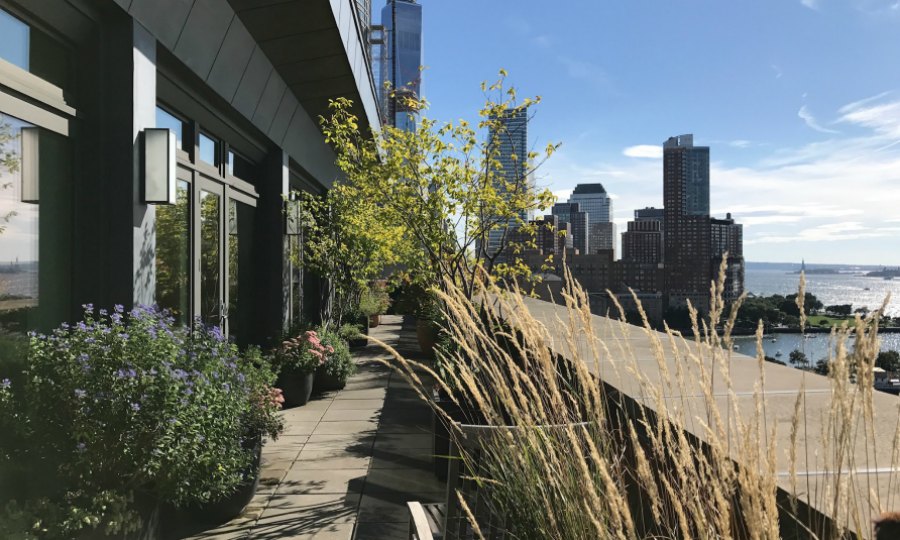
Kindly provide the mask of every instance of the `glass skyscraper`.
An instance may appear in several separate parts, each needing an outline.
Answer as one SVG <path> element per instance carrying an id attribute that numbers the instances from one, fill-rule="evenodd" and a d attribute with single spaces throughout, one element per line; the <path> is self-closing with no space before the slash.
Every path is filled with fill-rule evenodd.
<path id="1" fill-rule="evenodd" d="M 421 90 L 421 73 L 420 68 L 423 64 L 422 29 L 422 6 L 413 0 L 389 0 L 381 13 L 384 43 L 378 59 L 383 63 L 380 70 L 379 95 L 382 111 L 387 123 L 407 131 L 414 131 L 416 127 L 416 118 L 418 111 L 406 102 L 410 99 L 419 99 Z M 389 88 L 385 88 L 385 82 L 389 83 Z"/>
<path id="2" fill-rule="evenodd" d="M 501 168 L 495 172 L 497 185 L 496 190 L 501 194 L 507 191 L 507 186 L 518 186 L 525 189 L 534 189 L 534 180 L 533 175 L 529 173 L 527 128 L 528 118 L 527 108 L 508 109 L 499 119 L 498 125 L 489 133 L 489 144 L 497 153 L 497 159 Z M 489 252 L 495 252 L 502 247 L 503 237 L 508 228 L 502 227 L 489 232 L 488 248 Z M 519 212 L 519 218 L 523 223 L 533 220 L 535 216 L 533 211 L 526 212 Z M 518 224 L 512 219 L 509 228 L 515 228 Z"/>

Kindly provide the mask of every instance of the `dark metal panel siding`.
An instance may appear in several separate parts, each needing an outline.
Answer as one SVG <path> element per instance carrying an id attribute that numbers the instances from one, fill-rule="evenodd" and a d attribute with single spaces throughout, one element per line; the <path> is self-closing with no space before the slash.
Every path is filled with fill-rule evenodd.
<path id="1" fill-rule="evenodd" d="M 131 15 L 145 27 L 169 50 L 173 51 L 195 0 L 133 0 L 130 10 Z"/>
<path id="2" fill-rule="evenodd" d="M 334 163 L 335 156 L 332 150 L 325 142 L 315 122 L 301 106 L 295 113 L 283 142 L 282 146 L 290 155 L 298 163 L 314 178 L 326 188 L 330 188 L 337 177 L 338 171 Z"/>
<path id="3" fill-rule="evenodd" d="M 285 91 L 272 123 L 267 134 L 276 143 L 281 144 L 284 138 L 288 127 L 293 117 L 299 106 L 298 102 L 291 91 Z"/>
<path id="4" fill-rule="evenodd" d="M 263 90 L 272 72 L 273 68 L 263 52 L 259 47 L 255 47 L 252 55 L 234 97 L 231 102 L 233 106 L 247 118 L 252 118 L 260 99 Z"/>
<path id="5" fill-rule="evenodd" d="M 254 50 L 255 41 L 241 21 L 236 16 L 232 21 L 207 78 L 207 83 L 230 103 L 234 97 Z"/>
<path id="6" fill-rule="evenodd" d="M 287 88 L 287 86 L 277 72 L 273 70 L 263 91 L 255 112 L 252 118 L 252 122 L 263 132 L 268 132 L 277 109 Z"/>
<path id="7" fill-rule="evenodd" d="M 231 10 L 222 9 L 221 0 L 195 0 L 194 4 L 174 51 L 175 55 L 179 58 L 196 73 L 206 79 L 220 50 L 231 23 L 235 16 Z"/>

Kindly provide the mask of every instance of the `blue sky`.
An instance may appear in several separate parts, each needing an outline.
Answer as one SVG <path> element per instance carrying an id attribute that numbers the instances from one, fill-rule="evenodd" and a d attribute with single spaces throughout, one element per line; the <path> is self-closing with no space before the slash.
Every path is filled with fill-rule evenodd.
<path id="1" fill-rule="evenodd" d="M 745 226 L 745 255 L 748 260 L 900 265 L 900 0 L 572 0 L 564 3 L 530 0 L 422 0 L 424 15 L 425 97 L 432 103 L 428 116 L 443 120 L 472 119 L 483 100 L 479 85 L 505 67 L 522 95 L 540 95 L 543 99 L 529 128 L 530 141 L 539 149 L 549 142 L 562 142 L 562 150 L 541 168 L 538 181 L 563 197 L 578 183 L 600 181 L 615 198 L 615 216 L 621 231 L 635 208 L 662 204 L 661 144 L 668 136 L 694 132 L 696 143 L 711 146 L 713 213 L 732 212 Z"/>

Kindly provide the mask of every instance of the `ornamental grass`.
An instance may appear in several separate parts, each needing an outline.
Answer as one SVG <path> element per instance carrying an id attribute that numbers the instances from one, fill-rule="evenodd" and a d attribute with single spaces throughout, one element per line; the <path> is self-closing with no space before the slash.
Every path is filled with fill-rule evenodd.
<path id="1" fill-rule="evenodd" d="M 437 292 L 443 306 L 445 345 L 436 366 L 409 360 L 392 349 L 390 362 L 452 427 L 451 434 L 461 451 L 462 488 L 451 496 L 474 539 L 503 533 L 506 538 L 528 539 L 845 538 L 872 538 L 874 518 L 899 507 L 900 399 L 873 390 L 873 364 L 878 351 L 878 311 L 832 330 L 828 378 L 767 363 L 762 348 L 763 327 L 757 329 L 757 359 L 733 354 L 731 333 L 742 299 L 727 307 L 722 299 L 724 276 L 711 284 L 711 310 L 704 318 L 690 308 L 694 328 L 688 336 L 667 327 L 661 333 L 653 330 L 642 310 L 643 327 L 626 324 L 621 306 L 616 306 L 622 322 L 591 316 L 587 293 L 568 274 L 559 307 L 536 303 L 514 285 L 482 284 L 474 300 L 450 283 Z M 473 445 L 465 442 L 470 435 L 433 401 L 433 386 L 485 425 L 503 429 Z M 799 297 L 803 314 L 804 283 L 801 276 Z"/>

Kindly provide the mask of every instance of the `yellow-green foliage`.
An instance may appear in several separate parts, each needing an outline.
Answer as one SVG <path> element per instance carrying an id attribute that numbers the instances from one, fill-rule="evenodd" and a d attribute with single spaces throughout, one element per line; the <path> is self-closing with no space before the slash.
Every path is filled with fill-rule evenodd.
<path id="1" fill-rule="evenodd" d="M 518 102 L 515 90 L 504 86 L 505 71 L 499 81 L 483 88 L 487 97 L 476 124 L 461 120 L 456 123 L 443 123 L 423 116 L 428 103 L 415 100 L 411 105 L 423 112 L 413 133 L 388 126 L 375 135 L 360 132 L 358 119 L 351 111 L 351 101 L 341 98 L 331 102 L 332 117 L 321 120 L 326 139 L 335 149 L 338 166 L 347 178 L 336 188 L 343 196 L 376 209 L 369 216 L 391 231 L 394 249 L 412 279 L 427 286 L 440 285 L 445 278 L 471 292 L 483 267 L 489 275 L 520 275 L 529 273 L 520 256 L 501 264 L 496 254 L 485 252 L 490 231 L 501 231 L 504 245 L 510 242 L 508 231 L 518 226 L 525 235 L 533 235 L 533 228 L 519 216 L 526 211 L 550 207 L 554 197 L 548 189 L 529 189 L 528 181 L 538 166 L 555 151 L 558 145 L 549 145 L 543 153 L 531 152 L 515 160 L 516 171 L 503 171 L 499 159 L 499 142 L 505 134 L 500 118 L 508 110 L 521 110 L 528 114 L 530 107 L 539 103 L 540 98 L 527 98 Z"/>

